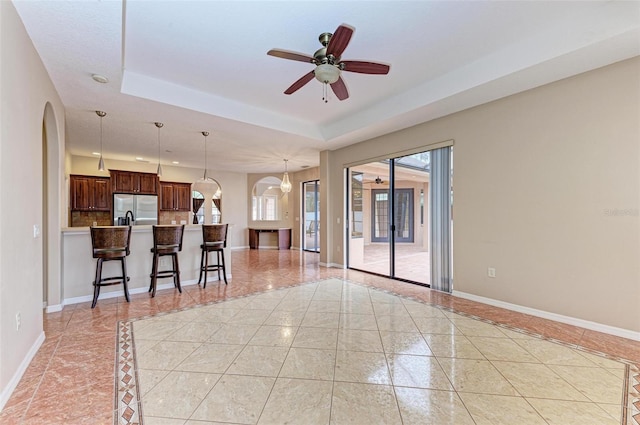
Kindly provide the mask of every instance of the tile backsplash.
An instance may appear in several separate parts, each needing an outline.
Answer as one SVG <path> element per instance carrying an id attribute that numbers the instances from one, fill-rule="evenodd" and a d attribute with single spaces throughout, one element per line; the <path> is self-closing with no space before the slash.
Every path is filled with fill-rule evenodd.
<path id="1" fill-rule="evenodd" d="M 189 221 L 190 213 L 187 211 L 160 211 L 159 220 L 159 225 L 167 225 L 174 224 L 172 221 L 175 221 L 175 224 L 182 224 L 181 223 L 182 220 L 186 221 L 186 224 L 191 224 Z"/>
<path id="2" fill-rule="evenodd" d="M 94 221 L 98 226 L 105 226 L 112 225 L 111 216 L 110 212 L 92 212 L 75 211 L 71 212 L 70 223 L 71 227 L 87 227 L 93 225 Z"/>

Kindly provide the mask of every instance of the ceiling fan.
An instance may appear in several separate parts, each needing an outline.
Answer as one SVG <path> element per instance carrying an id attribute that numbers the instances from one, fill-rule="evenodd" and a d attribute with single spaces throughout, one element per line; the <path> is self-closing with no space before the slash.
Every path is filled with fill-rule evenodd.
<path id="1" fill-rule="evenodd" d="M 315 77 L 319 81 L 325 85 L 329 84 L 338 99 L 343 100 L 348 98 L 349 94 L 341 75 L 341 71 L 369 74 L 388 74 L 390 65 L 366 61 L 341 61 L 341 56 L 349 43 L 355 29 L 349 25 L 343 24 L 338 27 L 334 33 L 323 33 L 319 35 L 319 40 L 323 47 L 315 52 L 313 57 L 304 54 L 278 49 L 272 49 L 267 52 L 268 55 L 286 59 L 312 63 L 316 65 L 316 68 L 303 76 L 283 92 L 288 95 L 295 92 L 305 85 Z"/>

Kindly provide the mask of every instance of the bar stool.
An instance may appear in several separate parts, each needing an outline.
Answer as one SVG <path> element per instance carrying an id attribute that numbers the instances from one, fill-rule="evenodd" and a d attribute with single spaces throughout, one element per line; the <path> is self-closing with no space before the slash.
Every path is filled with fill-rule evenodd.
<path id="1" fill-rule="evenodd" d="M 152 292 L 151 296 L 155 297 L 158 278 L 163 278 L 172 277 L 174 281 L 174 286 L 178 288 L 179 292 L 182 293 L 180 278 L 179 264 L 177 255 L 182 249 L 182 245 L 184 229 L 184 225 L 161 225 L 159 226 L 153 225 L 153 234 L 154 246 L 150 250 L 153 255 L 152 271 L 150 276 L 151 280 L 150 285 L 149 292 Z M 167 270 L 159 271 L 158 268 L 159 258 L 168 255 L 172 257 L 172 268 Z"/>
<path id="2" fill-rule="evenodd" d="M 214 224 L 210 225 L 202 225 L 203 235 L 203 243 L 201 246 L 201 253 L 200 274 L 198 284 L 199 286 L 204 273 L 204 283 L 203 288 L 206 288 L 207 280 L 207 272 L 217 270 L 218 274 L 218 280 L 220 280 L 220 270 L 222 270 L 225 284 L 227 284 L 226 272 L 223 248 L 227 246 L 227 236 L 228 224 Z M 209 264 L 209 252 L 216 252 L 217 258 L 217 264 Z"/>
<path id="3" fill-rule="evenodd" d="M 122 283 L 124 287 L 124 293 L 127 302 L 130 302 L 127 283 L 131 279 L 127 276 L 126 267 L 126 258 L 130 253 L 130 248 L 131 226 L 112 226 L 94 227 L 90 227 L 93 257 L 97 259 L 95 278 L 93 282 L 94 288 L 94 295 L 91 309 L 95 307 L 99 296 L 101 286 L 105 286 Z M 102 276 L 102 268 L 103 262 L 117 260 L 121 262 L 122 275 L 104 278 Z"/>

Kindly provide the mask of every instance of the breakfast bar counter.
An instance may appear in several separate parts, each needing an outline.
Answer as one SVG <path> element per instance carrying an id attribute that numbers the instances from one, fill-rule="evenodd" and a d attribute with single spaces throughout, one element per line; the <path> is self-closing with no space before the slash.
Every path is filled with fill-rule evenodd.
<path id="1" fill-rule="evenodd" d="M 62 273 L 64 304 L 72 304 L 81 302 L 92 301 L 93 287 L 92 283 L 95 277 L 96 261 L 92 256 L 92 245 L 89 227 L 71 227 L 62 229 L 63 268 Z M 130 246 L 130 254 L 127 258 L 127 273 L 130 278 L 129 285 L 130 294 L 147 293 L 149 286 L 153 255 L 150 250 L 153 246 L 153 237 L 152 226 L 132 226 Z M 182 251 L 178 254 L 181 282 L 182 286 L 197 284 L 200 266 L 202 235 L 202 225 L 185 225 Z M 122 284 L 102 288 L 98 302 L 100 306 L 100 300 L 116 296 L 124 296 Z M 105 276 L 118 274 L 119 262 L 105 262 L 103 272 Z M 227 274 L 227 279 L 231 278 L 232 267 L 230 250 L 227 246 L 224 251 Z M 172 279 L 160 279 L 158 283 L 158 289 L 174 288 Z M 212 281 L 217 279 L 217 274 L 209 273 L 209 283 L 207 288 L 218 283 Z M 166 262 L 171 260 L 166 256 L 160 264 L 160 269 L 170 268 L 170 264 Z M 223 280 L 220 284 L 225 285 Z"/>

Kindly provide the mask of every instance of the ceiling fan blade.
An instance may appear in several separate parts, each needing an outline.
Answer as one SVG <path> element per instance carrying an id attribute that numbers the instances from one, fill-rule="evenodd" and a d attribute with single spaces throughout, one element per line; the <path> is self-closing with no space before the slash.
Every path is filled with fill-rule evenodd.
<path id="1" fill-rule="evenodd" d="M 367 74 L 388 74 L 391 66 L 379 63 L 363 61 L 343 61 L 340 63 L 344 65 L 343 70 L 351 72 Z"/>
<path id="2" fill-rule="evenodd" d="M 284 93 L 285 94 L 289 95 L 297 91 L 298 90 L 314 78 L 314 74 L 312 70 L 310 72 L 306 74 L 298 80 L 291 85 Z"/>
<path id="3" fill-rule="evenodd" d="M 316 63 L 314 58 L 304 54 L 278 49 L 272 49 L 267 52 L 268 55 L 281 58 L 292 60 L 305 62 L 310 63 Z"/>
<path id="4" fill-rule="evenodd" d="M 327 55 L 332 55 L 336 58 L 340 57 L 346 48 L 349 43 L 355 28 L 342 23 L 336 30 L 332 36 L 327 47 Z"/>
<path id="5" fill-rule="evenodd" d="M 331 87 L 337 98 L 342 101 L 343 100 L 347 99 L 349 96 L 347 88 L 342 78 L 340 76 L 337 81 L 335 83 L 331 84 Z"/>

